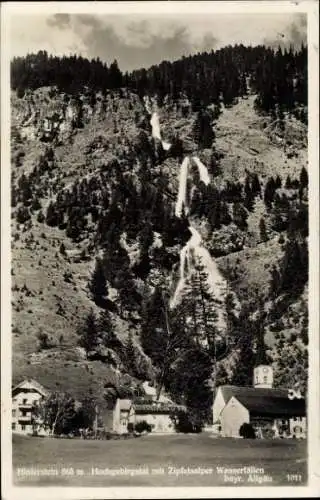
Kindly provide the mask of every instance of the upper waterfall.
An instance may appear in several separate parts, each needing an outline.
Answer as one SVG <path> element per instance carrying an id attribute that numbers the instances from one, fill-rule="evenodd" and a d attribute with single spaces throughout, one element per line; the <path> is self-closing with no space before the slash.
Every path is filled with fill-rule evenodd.
<path id="1" fill-rule="evenodd" d="M 152 137 L 159 140 L 161 143 L 164 150 L 169 150 L 171 146 L 171 144 L 167 142 L 162 140 L 160 128 L 160 122 L 158 112 L 153 110 L 156 106 L 156 105 L 152 103 L 151 99 L 145 95 L 144 99 L 145 107 L 148 113 L 151 115 L 150 124 L 152 128 Z"/>

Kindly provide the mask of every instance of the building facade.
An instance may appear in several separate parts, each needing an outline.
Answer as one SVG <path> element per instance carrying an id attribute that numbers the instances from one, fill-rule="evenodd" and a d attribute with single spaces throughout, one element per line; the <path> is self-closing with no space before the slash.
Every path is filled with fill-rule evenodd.
<path id="1" fill-rule="evenodd" d="M 272 367 L 265 365 L 261 365 L 255 368 L 253 377 L 254 387 L 242 387 L 226 385 L 218 388 L 215 396 L 212 410 L 213 414 L 213 421 L 215 432 L 224 437 L 240 437 L 239 431 L 242 423 L 251 423 L 256 432 L 256 437 L 283 437 L 306 438 L 307 430 L 306 407 L 304 398 L 289 399 L 287 389 L 272 388 L 273 380 Z"/>
<path id="2" fill-rule="evenodd" d="M 168 434 L 175 433 L 175 426 L 171 416 L 178 411 L 186 411 L 186 407 L 170 402 L 150 401 L 145 403 L 141 402 L 133 404 L 130 412 L 129 419 L 130 423 L 135 425 L 142 421 L 146 421 L 151 427 L 151 434 Z"/>
<path id="3" fill-rule="evenodd" d="M 35 421 L 33 417 L 33 409 L 34 405 L 39 403 L 42 399 L 47 397 L 49 393 L 41 384 L 33 380 L 25 380 L 12 389 L 12 431 L 21 434 L 31 434 L 36 431 L 40 434 L 46 434 L 45 430 L 42 426 L 40 420 Z"/>

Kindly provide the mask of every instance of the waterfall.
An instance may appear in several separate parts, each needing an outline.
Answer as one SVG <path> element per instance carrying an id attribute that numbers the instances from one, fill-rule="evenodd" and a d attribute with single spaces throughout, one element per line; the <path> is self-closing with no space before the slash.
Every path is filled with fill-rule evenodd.
<path id="1" fill-rule="evenodd" d="M 170 302 L 170 307 L 172 308 L 176 307 L 181 298 L 183 289 L 185 285 L 186 279 L 192 271 L 192 259 L 199 259 L 205 269 L 208 276 L 208 283 L 210 292 L 218 306 L 216 310 L 217 314 L 217 326 L 221 328 L 226 327 L 225 323 L 223 303 L 226 291 L 227 285 L 226 281 L 219 271 L 215 262 L 206 248 L 202 244 L 202 238 L 198 231 L 194 227 L 190 225 L 189 230 L 191 233 L 191 237 L 182 249 L 180 253 L 180 274 L 178 283 L 174 295 Z M 220 302 L 222 307 L 218 307 Z"/>
<path id="2" fill-rule="evenodd" d="M 187 181 L 189 162 L 189 158 L 185 157 L 181 166 L 180 173 L 179 188 L 178 195 L 176 203 L 175 212 L 176 217 L 181 217 L 183 206 L 185 210 L 186 213 L 188 209 L 188 208 L 186 204 L 186 195 Z"/>
<path id="3" fill-rule="evenodd" d="M 169 150 L 171 146 L 171 144 L 167 142 L 162 140 L 160 128 L 160 125 L 159 116 L 157 112 L 152 110 L 152 103 L 150 98 L 146 96 L 144 98 L 145 107 L 148 113 L 151 115 L 150 124 L 152 128 L 152 137 L 159 140 L 161 143 L 164 150 Z"/>
<path id="4" fill-rule="evenodd" d="M 200 179 L 203 182 L 207 185 L 211 184 L 210 183 L 210 177 L 207 169 L 204 164 L 200 161 L 198 157 L 194 156 L 193 159 L 197 166 L 199 171 Z"/>
<path id="5" fill-rule="evenodd" d="M 226 325 L 225 321 L 223 304 L 227 286 L 226 281 L 219 271 L 215 262 L 206 248 L 202 245 L 202 238 L 199 232 L 190 224 L 189 229 L 191 236 L 184 247 L 180 251 L 180 274 L 178 283 L 174 294 L 170 302 L 170 308 L 176 307 L 181 298 L 186 279 L 192 271 L 192 259 L 199 259 L 206 271 L 208 277 L 207 281 L 209 286 L 209 290 L 218 306 L 216 310 L 217 314 L 217 326 L 224 329 Z M 181 165 L 180 172 L 179 187 L 176 205 L 175 213 L 177 217 L 181 217 L 183 206 L 185 209 L 185 213 L 189 213 L 186 204 L 187 176 L 188 178 L 189 157 L 185 157 Z M 198 168 L 201 181 L 208 185 L 210 181 L 208 170 L 198 157 L 191 157 Z"/>
<path id="6" fill-rule="evenodd" d="M 180 173 L 179 188 L 177 200 L 176 204 L 175 213 L 177 217 L 181 217 L 182 211 L 183 206 L 187 215 L 188 211 L 188 208 L 186 200 L 187 179 L 188 175 L 188 170 L 190 162 L 189 157 L 185 157 L 181 166 Z M 207 185 L 210 183 L 210 177 L 207 169 L 204 164 L 200 161 L 198 157 L 195 156 L 191 158 L 194 161 L 198 168 L 200 179 L 203 182 Z"/>
<path id="7" fill-rule="evenodd" d="M 224 309 L 223 305 L 227 287 L 226 281 L 221 274 L 215 262 L 212 258 L 209 252 L 203 245 L 202 238 L 199 232 L 190 224 L 189 229 L 191 236 L 180 252 L 180 275 L 176 289 L 170 303 L 171 308 L 175 308 L 181 299 L 186 280 L 191 273 L 193 268 L 193 261 L 198 258 L 205 268 L 208 277 L 207 279 L 210 291 L 218 307 L 216 308 L 217 316 L 217 326 L 224 329 L 226 325 L 224 314 Z M 189 208 L 187 205 L 187 183 L 190 160 L 194 162 L 198 169 L 200 180 L 206 185 L 210 185 L 210 177 L 206 166 L 200 160 L 196 155 L 190 159 L 187 155 L 180 166 L 179 185 L 175 209 L 175 215 L 180 218 L 184 209 L 184 214 L 188 214 Z M 163 149 L 167 150 L 172 146 L 161 139 L 161 134 L 159 116 L 157 111 L 153 111 L 154 106 L 150 98 L 145 95 L 144 100 L 146 110 L 151 116 L 150 122 L 152 129 L 152 137 L 161 141 Z"/>
<path id="8" fill-rule="evenodd" d="M 156 111 L 152 113 L 152 117 L 151 118 L 150 123 L 152 127 L 152 136 L 160 141 L 164 150 L 169 150 L 171 146 L 171 144 L 166 142 L 162 140 L 161 136 L 160 127 L 159 117 L 157 112 Z"/>

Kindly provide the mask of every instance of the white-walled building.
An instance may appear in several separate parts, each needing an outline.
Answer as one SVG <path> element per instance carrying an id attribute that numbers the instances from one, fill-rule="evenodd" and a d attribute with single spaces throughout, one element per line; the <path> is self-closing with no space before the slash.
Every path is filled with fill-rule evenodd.
<path id="1" fill-rule="evenodd" d="M 274 437 L 289 436 L 299 438 L 306 438 L 307 423 L 306 418 L 306 407 L 304 398 L 289 399 L 287 389 L 272 388 L 273 380 L 272 367 L 265 365 L 259 365 L 254 370 L 253 387 L 243 387 L 227 385 L 218 387 L 213 404 L 213 424 L 222 437 L 240 437 L 239 432 L 242 423 L 251 423 L 256 430 L 257 437 L 264 437 L 268 428 Z"/>
<path id="2" fill-rule="evenodd" d="M 21 434 L 32 434 L 34 429 L 33 417 L 32 412 L 33 406 L 41 400 L 49 395 L 49 392 L 40 384 L 34 380 L 23 380 L 21 383 L 12 388 L 12 431 Z M 42 429 L 43 433 L 46 432 Z"/>
<path id="3" fill-rule="evenodd" d="M 135 425 L 142 421 L 146 421 L 151 427 L 152 434 L 166 434 L 175 433 L 175 426 L 170 416 L 179 410 L 184 411 L 186 407 L 172 403 L 156 402 L 152 401 L 152 402 L 133 404 L 129 416 L 129 421 Z"/>

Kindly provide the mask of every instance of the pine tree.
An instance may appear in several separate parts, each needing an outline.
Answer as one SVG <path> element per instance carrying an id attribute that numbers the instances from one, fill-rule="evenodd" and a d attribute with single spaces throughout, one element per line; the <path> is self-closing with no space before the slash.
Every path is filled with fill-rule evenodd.
<path id="1" fill-rule="evenodd" d="M 109 69 L 109 82 L 110 88 L 120 88 L 122 85 L 122 74 L 118 66 L 117 60 L 114 60 Z"/>
<path id="2" fill-rule="evenodd" d="M 270 289 L 270 296 L 273 298 L 277 297 L 279 293 L 281 286 L 281 276 L 279 272 L 279 271 L 275 265 L 273 265 L 271 269 Z"/>
<path id="3" fill-rule="evenodd" d="M 78 330 L 79 337 L 79 345 L 85 349 L 86 353 L 95 349 L 99 342 L 99 338 L 96 317 L 92 308 L 86 317 L 83 327 L 82 325 Z"/>
<path id="4" fill-rule="evenodd" d="M 202 148 L 210 148 L 215 137 L 212 127 L 209 115 L 203 111 L 199 111 L 193 129 L 195 142 Z"/>
<path id="5" fill-rule="evenodd" d="M 289 174 L 286 179 L 285 188 L 287 189 L 291 189 L 292 187 L 292 182 Z"/>
<path id="6" fill-rule="evenodd" d="M 89 284 L 89 288 L 94 300 L 97 305 L 102 305 L 108 293 L 107 284 L 105 276 L 104 268 L 101 258 L 96 258 L 95 268 L 91 276 Z"/>
<path id="7" fill-rule="evenodd" d="M 254 199 L 254 193 L 252 190 L 250 180 L 248 176 L 247 176 L 245 181 L 245 185 L 244 189 L 245 193 L 245 198 L 244 202 L 247 209 L 250 211 L 253 209 Z"/>
<path id="8" fill-rule="evenodd" d="M 136 357 L 136 351 L 134 343 L 133 338 L 132 332 L 129 332 L 129 334 L 125 344 L 125 357 L 126 367 L 129 372 L 133 375 L 137 374 L 136 373 L 137 366 Z"/>
<path id="9" fill-rule="evenodd" d="M 236 225 L 242 230 L 246 230 L 247 228 L 247 219 L 248 215 L 247 212 L 241 203 L 234 203 L 233 208 L 233 220 Z"/>
<path id="10" fill-rule="evenodd" d="M 213 363 L 205 349 L 200 346 L 194 346 L 180 357 L 170 374 L 168 385 L 169 391 L 176 401 L 180 402 L 186 405 L 188 413 L 188 419 L 192 425 L 193 431 L 199 432 L 210 417 L 212 404 L 212 391 L 209 382 L 211 378 L 213 367 Z"/>
<path id="11" fill-rule="evenodd" d="M 282 184 L 282 181 L 279 175 L 277 175 L 275 182 L 275 188 L 277 189 L 281 188 Z"/>
<path id="12" fill-rule="evenodd" d="M 151 297 L 146 299 L 142 311 L 142 325 L 140 337 L 142 347 L 147 355 L 150 356 L 155 364 L 160 367 L 164 361 L 164 357 L 167 333 L 164 311 L 164 305 L 161 287 L 156 287 L 154 292 Z"/>
<path id="13" fill-rule="evenodd" d="M 302 167 L 300 174 L 300 185 L 302 188 L 303 189 L 308 187 L 308 175 L 307 171 L 305 167 Z"/>
<path id="14" fill-rule="evenodd" d="M 266 185 L 264 193 L 264 202 L 267 208 L 267 209 L 271 209 L 272 204 L 274 197 L 276 189 L 276 184 L 272 176 L 267 182 Z"/>
<path id="15" fill-rule="evenodd" d="M 259 178 L 257 174 L 255 173 L 252 178 L 252 182 L 251 187 L 252 192 L 254 195 L 261 194 L 261 188 Z"/>
<path id="16" fill-rule="evenodd" d="M 264 242 L 268 241 L 268 237 L 267 233 L 266 226 L 264 218 L 261 218 L 259 223 L 260 239 L 263 243 Z"/>
<path id="17" fill-rule="evenodd" d="M 188 319 L 185 324 L 185 329 L 188 337 L 193 339 L 194 342 L 199 345 L 208 345 L 214 347 L 217 328 L 217 314 L 215 310 L 215 306 L 214 299 L 210 291 L 208 280 L 208 275 L 202 263 L 198 261 L 194 263 L 194 268 L 190 275 L 187 279 L 180 308 L 183 317 Z"/>

